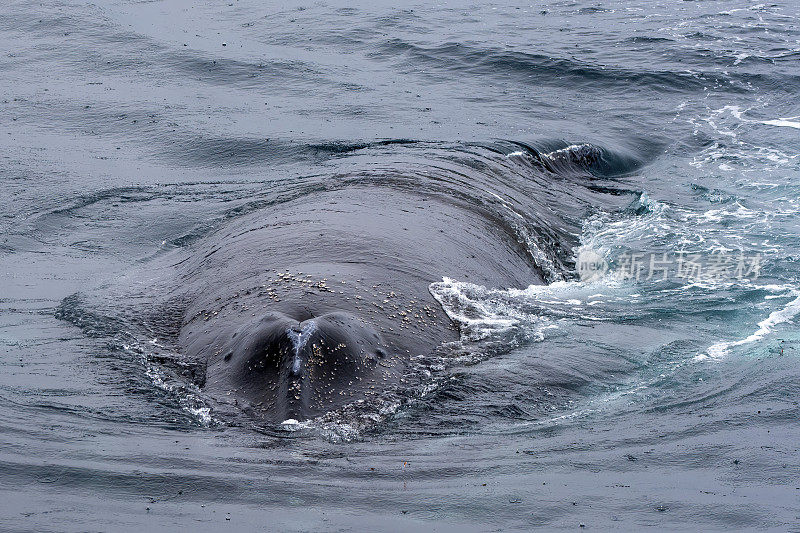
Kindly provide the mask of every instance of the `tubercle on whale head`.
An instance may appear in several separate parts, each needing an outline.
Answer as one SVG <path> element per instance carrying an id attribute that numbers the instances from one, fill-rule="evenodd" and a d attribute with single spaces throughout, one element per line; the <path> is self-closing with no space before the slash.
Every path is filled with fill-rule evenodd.
<path id="1" fill-rule="evenodd" d="M 374 390 L 387 380 L 387 374 L 378 371 L 381 361 L 389 357 L 390 349 L 378 331 L 372 326 L 356 316 L 345 312 L 332 312 L 310 317 L 299 313 L 293 316 L 282 313 L 270 312 L 241 327 L 228 341 L 219 358 L 210 364 L 214 366 L 213 374 L 224 381 L 224 386 L 269 418 L 277 422 L 288 419 L 302 420 L 312 418 L 362 397 L 365 390 Z"/>

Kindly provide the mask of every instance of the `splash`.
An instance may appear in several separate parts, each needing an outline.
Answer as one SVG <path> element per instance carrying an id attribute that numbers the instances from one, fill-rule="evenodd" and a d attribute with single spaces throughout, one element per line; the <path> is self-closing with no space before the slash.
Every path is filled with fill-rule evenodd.
<path id="1" fill-rule="evenodd" d="M 743 339 L 735 341 L 719 342 L 712 345 L 707 349 L 706 353 L 698 355 L 695 359 L 700 360 L 710 358 L 715 359 L 719 359 L 729 354 L 731 350 L 736 347 L 754 343 L 755 342 L 761 340 L 774 331 L 775 326 L 791 321 L 794 317 L 800 314 L 800 291 L 796 289 L 790 289 L 787 293 L 781 296 L 794 296 L 794 299 L 789 302 L 782 308 L 772 312 L 768 317 L 757 324 L 757 328 L 755 332 Z"/>

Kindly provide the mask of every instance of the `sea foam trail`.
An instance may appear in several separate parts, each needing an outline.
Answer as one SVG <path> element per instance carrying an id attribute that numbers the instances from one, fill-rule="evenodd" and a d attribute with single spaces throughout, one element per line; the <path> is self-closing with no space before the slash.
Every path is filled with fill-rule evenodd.
<path id="1" fill-rule="evenodd" d="M 706 353 L 700 354 L 695 358 L 701 360 L 709 358 L 715 359 L 719 359 L 729 354 L 731 349 L 740 346 L 752 343 L 761 340 L 771 333 L 776 325 L 790 321 L 800 313 L 800 292 L 796 289 L 789 289 L 789 292 L 784 296 L 794 296 L 795 298 L 789 302 L 782 308 L 772 312 L 767 318 L 758 323 L 758 328 L 755 332 L 743 339 L 736 341 L 719 342 L 712 345 L 707 349 Z"/>

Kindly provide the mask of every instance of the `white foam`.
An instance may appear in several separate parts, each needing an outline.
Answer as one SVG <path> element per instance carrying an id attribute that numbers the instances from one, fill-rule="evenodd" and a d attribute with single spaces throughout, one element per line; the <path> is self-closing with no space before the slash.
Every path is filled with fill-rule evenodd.
<path id="1" fill-rule="evenodd" d="M 709 358 L 718 359 L 723 357 L 729 353 L 732 348 L 755 342 L 762 339 L 772 332 L 775 326 L 782 323 L 788 322 L 800 313 L 800 291 L 792 289 L 786 296 L 790 295 L 795 296 L 795 299 L 786 304 L 783 308 L 772 312 L 767 318 L 758 323 L 758 327 L 756 331 L 747 337 L 740 340 L 715 343 L 708 348 L 705 354 L 698 355 L 695 359 L 702 359 Z"/>
<path id="2" fill-rule="evenodd" d="M 487 297 L 490 290 L 480 286 L 457 281 L 445 277 L 442 282 L 431 284 L 429 290 L 452 320 L 462 326 L 462 334 L 466 335 L 470 341 L 477 341 L 487 338 L 493 333 L 507 330 L 517 325 L 522 318 L 510 309 L 502 309 L 497 304 L 490 301 Z"/>
<path id="3" fill-rule="evenodd" d="M 199 407 L 185 406 L 184 409 L 191 414 L 196 417 L 201 424 L 205 426 L 209 426 L 213 420 L 211 415 L 211 411 L 209 407 Z"/>
<path id="4" fill-rule="evenodd" d="M 734 65 L 738 65 L 739 64 L 745 59 L 752 56 L 751 55 L 751 54 L 744 52 L 735 55 L 736 60 L 734 61 Z"/>
<path id="5" fill-rule="evenodd" d="M 781 119 L 776 119 L 772 120 L 762 121 L 763 124 L 781 127 L 788 127 L 798 129 L 800 129 L 800 122 L 790 120 L 783 118 L 779 118 Z"/>
<path id="6" fill-rule="evenodd" d="M 604 306 L 612 300 L 628 299 L 619 293 L 620 288 L 624 292 L 630 291 L 630 287 L 621 285 L 617 279 L 607 277 L 590 281 L 557 281 L 547 285 L 531 285 L 525 288 L 494 289 L 445 277 L 442 281 L 430 285 L 429 290 L 450 318 L 460 326 L 462 341 L 477 342 L 486 340 L 514 344 L 523 339 L 543 342 L 548 331 L 560 329 L 563 319 L 602 321 L 610 319 Z M 598 289 L 616 294 L 606 299 Z M 598 310 L 587 314 L 587 309 Z"/>
<path id="7" fill-rule="evenodd" d="M 280 423 L 281 430 L 293 432 L 308 428 L 312 426 L 313 421 L 306 421 L 302 422 L 295 419 L 289 418 Z"/>
<path id="8" fill-rule="evenodd" d="M 556 150 L 543 154 L 543 156 L 552 159 L 559 156 L 564 154 L 568 154 L 571 152 L 575 152 L 582 149 L 587 148 L 593 148 L 593 146 L 586 143 L 580 144 L 573 144 L 561 149 Z"/>

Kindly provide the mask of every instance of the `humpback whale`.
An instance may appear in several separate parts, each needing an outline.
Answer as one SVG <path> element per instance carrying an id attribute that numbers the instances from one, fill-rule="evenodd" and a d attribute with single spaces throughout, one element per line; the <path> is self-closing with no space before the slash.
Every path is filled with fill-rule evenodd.
<path id="1" fill-rule="evenodd" d="M 288 419 L 307 420 L 359 400 L 367 400 L 403 383 L 406 369 L 414 357 L 431 354 L 443 343 L 458 339 L 458 330 L 428 291 L 429 284 L 450 276 L 493 287 L 526 286 L 543 281 L 524 244 L 492 211 L 468 199 L 437 192 L 358 183 L 337 190 L 321 190 L 244 215 L 193 247 L 193 252 L 173 268 L 177 281 L 184 289 L 175 344 L 180 354 L 204 369 L 199 383 L 206 394 L 230 402 L 261 420 L 277 423 Z"/>
<path id="2" fill-rule="evenodd" d="M 210 407 L 218 420 L 236 420 L 240 414 L 266 424 L 323 417 L 323 423 L 352 417 L 375 419 L 418 390 L 428 390 L 430 373 L 447 367 L 448 354 L 486 348 L 459 327 L 486 319 L 479 305 L 460 307 L 441 300 L 440 284 L 446 277 L 494 289 L 525 287 L 566 278 L 574 268 L 574 249 L 582 220 L 601 199 L 606 209 L 623 208 L 632 192 L 610 180 L 636 167 L 637 162 L 584 143 L 544 152 L 518 142 L 459 145 L 407 142 L 414 145 L 397 153 L 413 159 L 330 175 L 314 175 L 270 182 L 270 189 L 241 198 L 222 196 L 238 201 L 219 218 L 194 224 L 155 254 L 98 287 L 65 298 L 55 315 L 82 327 L 89 335 L 113 337 L 112 345 L 143 358 L 150 378 L 161 388 L 173 392 L 191 412 Z M 415 156 L 422 151 L 424 164 Z"/>

